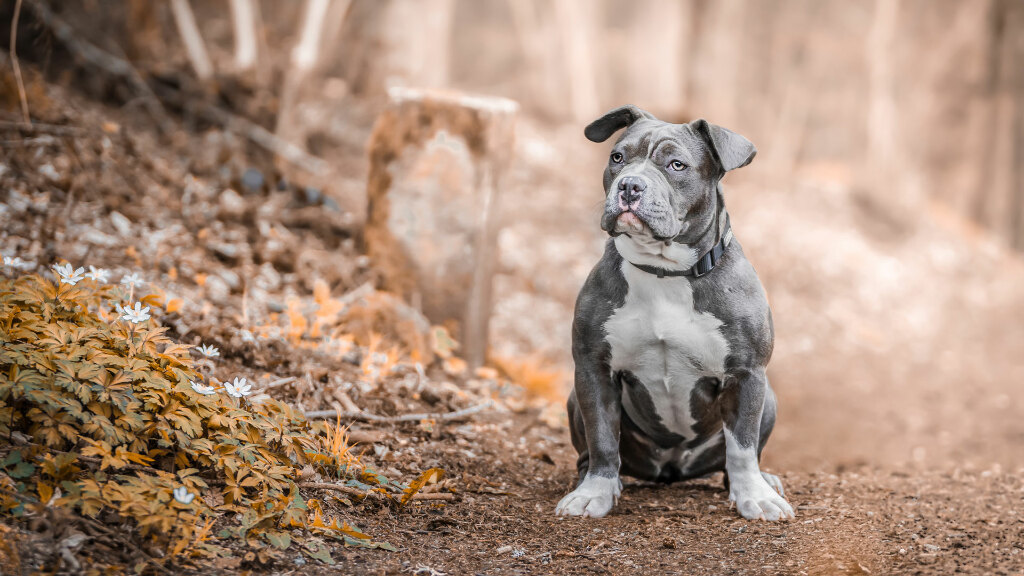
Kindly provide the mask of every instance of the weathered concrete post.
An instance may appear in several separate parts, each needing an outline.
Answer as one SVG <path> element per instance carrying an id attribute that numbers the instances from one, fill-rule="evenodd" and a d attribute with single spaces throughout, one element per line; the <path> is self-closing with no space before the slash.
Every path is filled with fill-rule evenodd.
<path id="1" fill-rule="evenodd" d="M 365 236 L 367 251 L 382 274 L 383 287 L 405 297 L 434 323 L 455 322 L 455 336 L 462 344 L 463 356 L 472 368 L 481 365 L 485 360 L 493 278 L 497 259 L 497 198 L 514 150 L 514 125 L 518 109 L 517 103 L 501 98 L 472 96 L 456 92 L 399 88 L 389 90 L 389 105 L 377 121 L 369 143 L 368 214 Z"/>

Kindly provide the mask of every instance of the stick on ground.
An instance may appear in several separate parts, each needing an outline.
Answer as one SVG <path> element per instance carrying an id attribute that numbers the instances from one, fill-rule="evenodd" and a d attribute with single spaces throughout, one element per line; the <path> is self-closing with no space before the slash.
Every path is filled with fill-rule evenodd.
<path id="1" fill-rule="evenodd" d="M 368 492 L 352 487 L 339 484 L 316 482 L 301 482 L 296 485 L 301 488 L 309 488 L 331 490 L 354 496 L 363 497 L 369 496 L 375 494 L 381 494 L 378 492 Z M 450 501 L 454 500 L 455 495 L 451 493 L 435 492 L 437 493 L 418 493 L 412 496 L 412 500 L 439 501 Z"/>
<path id="2" fill-rule="evenodd" d="M 16 49 L 17 35 L 17 30 L 22 2 L 22 0 L 17 0 L 15 4 L 14 12 L 12 20 L 10 36 L 10 47 L 9 51 L 19 94 L 20 103 L 25 124 L 31 124 L 31 120 L 28 105 L 27 98 Z"/>
<path id="3" fill-rule="evenodd" d="M 493 405 L 493 401 L 488 401 L 459 410 L 445 413 L 416 413 L 393 416 L 381 416 L 362 411 L 356 412 L 342 412 L 335 410 L 310 411 L 305 413 L 306 419 L 324 419 L 339 418 L 343 420 L 354 420 L 384 423 L 413 422 L 423 420 L 449 421 L 459 419 L 482 411 Z"/>

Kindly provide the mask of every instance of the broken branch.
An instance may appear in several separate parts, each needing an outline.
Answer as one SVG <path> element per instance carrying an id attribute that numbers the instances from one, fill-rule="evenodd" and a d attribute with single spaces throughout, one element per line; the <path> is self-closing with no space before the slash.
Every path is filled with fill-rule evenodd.
<path id="1" fill-rule="evenodd" d="M 372 491 L 368 492 L 352 487 L 339 484 L 316 482 L 303 482 L 296 484 L 301 488 L 309 488 L 330 490 L 358 497 L 364 497 L 381 493 Z M 411 499 L 415 500 L 444 501 L 453 501 L 455 495 L 451 493 L 415 493 Z"/>
<path id="2" fill-rule="evenodd" d="M 21 107 L 25 124 L 31 124 L 31 119 L 28 106 L 27 98 L 16 49 L 17 35 L 17 28 L 22 4 L 22 0 L 17 0 L 15 4 L 14 12 L 12 20 L 10 38 L 10 48 L 9 52 L 11 57 L 12 65 L 17 85 Z"/>
<path id="3" fill-rule="evenodd" d="M 494 402 L 488 401 L 460 410 L 444 413 L 416 413 L 394 416 L 380 416 L 363 411 L 353 412 L 343 412 L 336 410 L 309 411 L 304 414 L 307 419 L 322 419 L 339 418 L 343 420 L 356 420 L 383 423 L 413 422 L 423 420 L 448 421 L 457 420 L 482 411 L 491 406 Z"/>

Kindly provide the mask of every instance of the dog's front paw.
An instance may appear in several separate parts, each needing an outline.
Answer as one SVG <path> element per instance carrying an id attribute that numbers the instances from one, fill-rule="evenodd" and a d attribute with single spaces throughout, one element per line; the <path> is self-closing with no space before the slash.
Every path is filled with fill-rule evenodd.
<path id="1" fill-rule="evenodd" d="M 562 499 L 556 507 L 556 514 L 560 516 L 578 516 L 600 518 L 606 515 L 617 502 L 621 492 L 621 482 L 618 477 L 608 478 L 588 475 L 578 487 Z"/>
<path id="2" fill-rule="evenodd" d="M 761 473 L 757 473 L 730 479 L 730 500 L 736 503 L 737 509 L 744 518 L 752 520 L 758 519 L 773 521 L 795 518 L 794 510 L 781 493 L 781 484 L 775 476 L 779 491 L 773 488 Z"/>

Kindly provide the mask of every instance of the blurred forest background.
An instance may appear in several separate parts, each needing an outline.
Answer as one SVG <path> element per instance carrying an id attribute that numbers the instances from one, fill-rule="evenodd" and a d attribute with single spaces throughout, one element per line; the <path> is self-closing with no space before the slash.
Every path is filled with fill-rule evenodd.
<path id="1" fill-rule="evenodd" d="M 601 201 L 600 177 L 606 148 L 583 140 L 582 127 L 608 108 L 633 102 L 667 120 L 682 122 L 703 117 L 747 136 L 761 150 L 753 165 L 726 178 L 727 199 L 740 239 L 765 282 L 774 310 L 779 339 L 771 372 L 782 399 L 779 462 L 825 459 L 841 466 L 869 462 L 919 463 L 948 458 L 1020 464 L 1024 425 L 1014 415 L 1024 407 L 1019 381 L 1024 375 L 1020 250 L 1024 250 L 1024 3 L 1008 0 L 834 0 L 499 0 L 117 1 L 45 2 L 26 0 L 16 42 L 31 98 L 38 76 L 156 120 L 177 113 L 191 131 L 229 125 L 269 151 L 281 178 L 306 185 L 340 207 L 345 225 L 358 229 L 367 220 L 368 151 L 375 121 L 394 99 L 394 87 L 440 89 L 514 100 L 515 136 L 500 153 L 509 168 L 496 193 L 496 244 L 489 351 L 492 360 L 526 357 L 544 395 L 563 398 L 572 368 L 568 349 L 573 300 L 605 242 L 597 224 Z M 236 178 L 246 169 L 209 134 L 198 160 Z M 99 61 L 48 21 L 55 16 L 72 28 L 64 31 L 130 63 L 129 71 Z M 4 76 L 6 106 L 20 110 L 11 76 Z M 0 15 L 9 22 L 15 2 L 4 2 Z M 33 112 L 48 113 L 38 100 Z"/>
<path id="2" fill-rule="evenodd" d="M 153 321 L 183 345 L 216 344 L 218 380 L 245 374 L 260 394 L 330 419 L 340 409 L 360 423 L 347 438 L 366 447 L 359 458 L 394 478 L 409 478 L 435 465 L 452 477 L 429 488 L 449 509 L 388 514 L 331 504 L 404 547 L 400 561 L 505 573 L 512 561 L 572 569 L 695 562 L 711 575 L 741 566 L 760 574 L 768 561 L 783 573 L 881 573 L 1021 565 L 1020 480 L 1024 467 L 1024 131 L 1024 0 L 7 0 L 0 2 L 0 241 L 6 275 L 41 271 L 60 261 L 144 275 L 151 300 L 166 304 Z M 769 373 L 781 409 L 763 464 L 782 475 L 804 521 L 783 530 L 759 525 L 737 530 L 719 481 L 627 491 L 604 536 L 584 523 L 539 526 L 575 479 L 563 405 L 571 382 L 570 327 L 576 293 L 603 251 L 601 178 L 609 145 L 587 142 L 582 127 L 605 111 L 629 102 L 674 123 L 703 118 L 745 135 L 760 149 L 753 164 L 725 178 L 725 198 L 735 231 L 770 296 L 777 336 Z M 399 557 L 347 551 L 353 570 L 398 566 Z M 638 528 L 635 512 L 658 516 Z"/>

